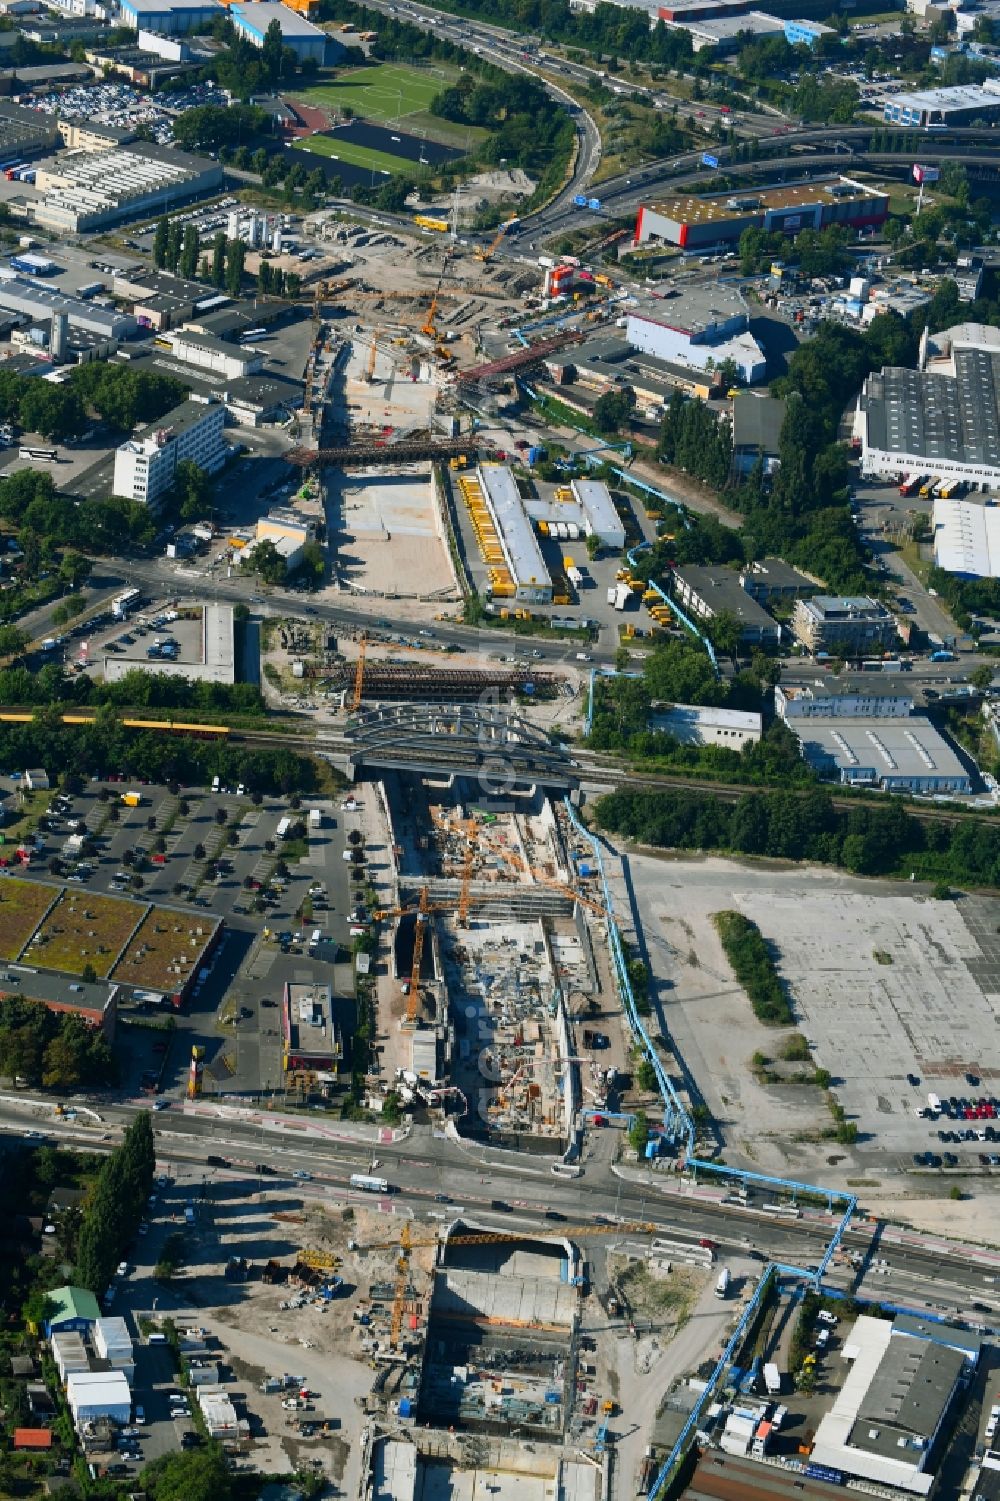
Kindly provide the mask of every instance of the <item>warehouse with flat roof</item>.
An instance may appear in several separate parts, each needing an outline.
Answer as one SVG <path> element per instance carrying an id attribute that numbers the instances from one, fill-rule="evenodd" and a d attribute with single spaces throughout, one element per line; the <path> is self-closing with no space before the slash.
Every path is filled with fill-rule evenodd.
<path id="1" fill-rule="evenodd" d="M 595 536 L 601 544 L 615 551 L 619 551 L 624 548 L 626 537 L 624 524 L 619 515 L 608 487 L 603 481 L 575 478 L 571 482 L 571 489 L 583 513 L 587 534 Z"/>
<path id="2" fill-rule="evenodd" d="M 282 1016 L 283 1034 L 283 1066 L 285 1071 L 325 1069 L 336 1071 L 343 1058 L 343 1042 L 340 1029 L 335 1019 L 332 987 L 328 984 L 288 982 L 284 987 Z"/>
<path id="3" fill-rule="evenodd" d="M 923 794 L 955 793 L 964 794 L 971 792 L 971 776 L 956 753 L 930 721 L 923 716 L 852 719 L 840 715 L 828 719 L 808 716 L 787 721 L 800 742 L 803 758 L 821 776 L 834 777 L 844 784 L 873 786 L 889 792 L 907 792 Z"/>
<path id="4" fill-rule="evenodd" d="M 171 345 L 173 357 L 183 362 L 233 380 L 253 375 L 262 370 L 265 356 L 258 350 L 223 341 L 215 337 L 184 328 L 165 335 L 165 341 Z"/>
<path id="5" fill-rule="evenodd" d="M 153 217 L 223 186 L 223 168 L 218 162 L 148 142 L 138 142 L 107 152 L 84 152 L 64 157 L 38 170 L 35 187 L 45 195 L 34 207 L 35 220 L 42 226 L 70 233 L 105 228 L 140 216 Z"/>
<path id="6" fill-rule="evenodd" d="M 903 92 L 893 95 L 886 99 L 883 110 L 884 120 L 894 125 L 924 128 L 937 125 L 965 126 L 995 120 L 1000 114 L 1000 80 L 987 79 L 982 85 L 962 85 Z"/>
<path id="7" fill-rule="evenodd" d="M 899 480 L 916 475 L 943 482 L 962 483 L 974 489 L 991 490 L 1000 485 L 1000 345 L 994 328 L 977 333 L 977 325 L 961 325 L 951 331 L 950 357 L 923 371 L 891 366 L 867 377 L 858 400 L 854 430 L 862 445 L 862 472 L 865 477 Z"/>
<path id="8" fill-rule="evenodd" d="M 225 8 L 216 0 L 119 0 L 119 10 L 123 24 L 134 30 L 154 31 L 166 35 L 187 33 L 225 14 Z"/>
<path id="9" fill-rule="evenodd" d="M 771 188 L 751 189 L 712 195 L 674 195 L 640 206 L 634 235 L 637 245 L 659 239 L 687 250 L 698 251 L 736 243 L 747 227 L 794 234 L 805 228 L 820 230 L 834 224 L 854 228 L 883 224 L 888 216 L 889 197 L 866 185 L 842 177 Z"/>
<path id="10" fill-rule="evenodd" d="M 276 0 L 236 0 L 229 8 L 229 15 L 238 33 L 246 38 L 253 46 L 262 47 L 269 26 L 276 21 L 280 27 L 283 44 L 294 51 L 299 61 L 313 60 L 322 66 L 327 59 L 328 49 L 338 53 L 343 50 L 340 44 L 307 19 Z"/>
<path id="11" fill-rule="evenodd" d="M 514 597 L 521 602 L 550 603 L 552 598 L 552 583 L 532 524 L 528 517 L 515 479 L 509 467 L 497 464 L 481 464 L 476 472 L 515 590 Z"/>
<path id="12" fill-rule="evenodd" d="M 1000 577 L 1000 506 L 980 500 L 936 497 L 933 509 L 933 540 L 935 564 L 945 571 L 967 577 Z"/>
<path id="13" fill-rule="evenodd" d="M 25 315 L 35 322 L 51 321 L 54 313 L 65 313 L 70 327 L 88 331 L 107 339 L 126 339 L 136 331 L 136 320 L 130 315 L 61 293 L 53 288 L 40 286 L 36 283 L 3 273 L 0 277 L 0 309 Z"/>

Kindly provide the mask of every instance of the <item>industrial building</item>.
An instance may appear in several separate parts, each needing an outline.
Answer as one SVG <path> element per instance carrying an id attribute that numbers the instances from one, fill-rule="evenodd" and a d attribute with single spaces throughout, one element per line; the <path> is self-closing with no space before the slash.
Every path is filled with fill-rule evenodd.
<path id="1" fill-rule="evenodd" d="M 216 472 L 225 461 L 226 447 L 223 437 L 225 409 L 222 404 L 193 396 L 116 450 L 114 472 L 114 494 L 147 504 L 155 511 L 161 498 L 172 485 L 177 462 L 188 458 L 210 474 Z"/>
<path id="2" fill-rule="evenodd" d="M 120 1370 L 131 1384 L 134 1380 L 135 1366 L 133 1345 L 125 1319 L 121 1317 L 102 1317 L 94 1323 L 92 1337 L 94 1349 L 98 1359 L 106 1361 L 113 1370 Z"/>
<path id="3" fill-rule="evenodd" d="M 625 528 L 606 484 L 602 481 L 573 478 L 571 482 L 571 490 L 585 517 L 586 534 L 596 536 L 601 545 L 615 551 L 624 549 L 626 537 Z"/>
<path id="4" fill-rule="evenodd" d="M 134 30 L 148 30 L 170 35 L 189 32 L 205 24 L 209 24 L 226 11 L 216 0 L 119 0 L 119 10 L 122 23 Z"/>
<path id="5" fill-rule="evenodd" d="M 335 1018 L 333 993 L 330 984 L 288 982 L 284 987 L 282 1006 L 283 1067 L 286 1072 L 311 1071 L 337 1072 L 343 1060 L 343 1041 L 340 1028 Z"/>
<path id="6" fill-rule="evenodd" d="M 774 690 L 775 710 L 784 721 L 806 718 L 875 718 L 879 719 L 908 718 L 915 708 L 912 695 L 881 691 L 878 687 L 866 692 L 838 691 L 831 686 L 818 689 L 808 685 L 791 687 L 778 683 Z"/>
<path id="7" fill-rule="evenodd" d="M 834 224 L 852 228 L 883 225 L 888 215 L 889 201 L 887 195 L 847 178 L 833 178 L 786 186 L 706 196 L 678 195 L 640 206 L 635 229 L 635 242 L 639 244 L 658 239 L 694 252 L 735 244 L 747 227 L 794 234 L 805 228 L 822 229 Z"/>
<path id="8" fill-rule="evenodd" d="M 934 1485 L 936 1462 L 942 1457 L 938 1443 L 957 1401 L 974 1376 L 980 1353 L 977 1337 L 942 1324 L 899 1318 L 891 1322 L 861 1314 L 844 1337 L 843 1355 L 849 1362 L 848 1374 L 832 1408 L 818 1425 L 810 1458 L 811 1464 L 917 1495 L 927 1495 Z"/>
<path id="9" fill-rule="evenodd" d="M 343 50 L 340 44 L 315 25 L 285 5 L 274 0 L 236 0 L 229 6 L 229 14 L 237 31 L 253 45 L 262 48 L 269 25 L 276 20 L 281 30 L 283 44 L 294 51 L 299 62 L 312 59 L 321 66 L 327 61 L 329 51 L 339 53 Z"/>
<path id="10" fill-rule="evenodd" d="M 924 340 L 920 370 L 889 366 L 868 377 L 857 402 L 854 431 L 862 446 L 862 473 L 867 477 L 898 479 L 920 475 L 940 482 L 961 483 L 974 489 L 992 490 L 1000 484 L 1000 329 L 965 322 L 936 335 L 932 341 Z"/>
<path id="11" fill-rule="evenodd" d="M 131 1391 L 125 1374 L 119 1370 L 97 1371 L 70 1372 L 66 1382 L 66 1398 L 77 1428 L 101 1419 L 107 1419 L 123 1426 L 130 1422 L 132 1407 Z"/>
<path id="12" fill-rule="evenodd" d="M 52 1291 L 48 1296 L 52 1306 L 45 1323 L 46 1336 L 51 1337 L 53 1333 L 71 1332 L 84 1333 L 98 1320 L 100 1312 L 95 1295 L 88 1290 L 70 1285 L 65 1285 Z"/>
<path id="13" fill-rule="evenodd" d="M 58 147 L 60 139 L 56 123 L 51 116 L 4 101 L 0 101 L 0 163 L 22 162 Z"/>
<path id="14" fill-rule="evenodd" d="M 220 163 L 152 143 L 136 142 L 126 147 L 106 152 L 88 152 L 61 158 L 56 163 L 39 169 L 35 186 L 45 196 L 33 207 L 36 223 L 58 231 L 73 233 L 107 228 L 133 218 L 154 217 L 223 186 L 223 170 Z"/>
<path id="15" fill-rule="evenodd" d="M 784 33 L 786 41 L 791 45 L 805 45 L 813 49 L 823 36 L 833 36 L 837 34 L 834 28 L 819 21 L 799 19 L 787 19 L 784 23 Z"/>
<path id="16" fill-rule="evenodd" d="M 666 23 L 670 29 L 685 30 L 691 38 L 692 48 L 695 53 L 711 48 L 718 55 L 744 44 L 743 39 L 748 36 L 759 38 L 783 34 L 785 28 L 783 22 L 774 16 L 761 11 L 746 11 L 738 15 L 727 16 L 718 15 L 677 23 Z"/>
<path id="17" fill-rule="evenodd" d="M 228 1443 L 236 1441 L 240 1437 L 241 1427 L 249 1434 L 248 1421 L 238 1419 L 230 1394 L 222 1387 L 210 1385 L 200 1385 L 196 1388 L 198 1401 L 205 1427 L 210 1438 L 221 1440 Z"/>
<path id="18" fill-rule="evenodd" d="M 781 630 L 779 625 L 742 586 L 737 573 L 729 569 L 692 565 L 685 565 L 672 573 L 672 591 L 676 599 L 688 612 L 705 621 L 710 621 L 720 615 L 731 615 L 741 626 L 741 645 L 776 645 L 780 642 Z"/>
<path id="19" fill-rule="evenodd" d="M 762 463 L 764 475 L 773 475 L 779 466 L 780 437 L 786 411 L 786 400 L 768 395 L 740 391 L 732 399 L 733 472 L 740 478 L 751 473 L 758 462 Z"/>
<path id="20" fill-rule="evenodd" d="M 519 601 L 533 603 L 549 603 L 552 599 L 552 582 L 543 558 L 534 529 L 528 517 L 515 479 L 509 467 L 497 464 L 482 464 L 477 468 L 476 476 L 513 588 L 513 598 Z"/>
<path id="21" fill-rule="evenodd" d="M 655 704 L 648 723 L 651 730 L 669 735 L 683 744 L 702 746 L 718 746 L 738 751 L 748 744 L 755 744 L 760 740 L 762 731 L 762 715 L 758 712 L 746 712 L 714 707 L 677 704 L 661 706 Z"/>
<path id="22" fill-rule="evenodd" d="M 791 628 L 798 641 L 812 653 L 821 652 L 846 656 L 882 651 L 895 643 L 897 631 L 895 618 L 885 605 L 867 596 L 846 597 L 818 595 L 809 600 L 797 599 L 791 621 Z"/>
<path id="23" fill-rule="evenodd" d="M 303 404 L 303 382 L 269 374 L 248 376 L 229 381 L 221 395 L 229 415 L 237 424 L 254 428 L 285 417 Z"/>
<path id="24" fill-rule="evenodd" d="M 103 661 L 103 671 L 106 682 L 120 681 L 127 673 L 138 669 L 161 676 L 222 684 L 233 684 L 236 675 L 234 610 L 232 605 L 207 603 L 202 608 L 199 628 L 194 626 L 185 634 L 181 649 L 175 657 L 151 657 L 141 638 L 135 654 L 105 654 Z"/>
<path id="25" fill-rule="evenodd" d="M 762 348 L 749 332 L 749 312 L 741 292 L 734 286 L 715 284 L 685 289 L 680 301 L 652 300 L 639 311 L 629 313 L 626 326 L 626 340 L 634 348 L 659 359 L 702 371 L 715 369 L 731 361 L 741 380 L 748 384 L 765 377 L 766 359 Z"/>
<path id="26" fill-rule="evenodd" d="M 261 351 L 228 343 L 213 336 L 183 329 L 167 335 L 174 358 L 198 368 L 206 370 L 232 380 L 236 380 L 258 373 L 264 366 L 264 356 Z"/>
<path id="27" fill-rule="evenodd" d="M 945 498 L 935 497 L 933 512 L 933 540 L 935 564 L 946 571 L 968 577 L 1000 577 L 1000 507 L 988 500 Z"/>
<path id="28" fill-rule="evenodd" d="M 840 715 L 827 719 L 808 717 L 790 719 L 789 726 L 798 737 L 803 758 L 821 776 L 835 777 L 844 784 L 873 786 L 889 792 L 909 792 L 921 794 L 969 793 L 972 786 L 971 776 L 953 749 L 929 721 L 923 716 L 852 719 Z"/>
<path id="29" fill-rule="evenodd" d="M 886 99 L 883 110 L 884 121 L 898 126 L 926 128 L 938 125 L 958 127 L 993 121 L 1000 115 L 1000 80 L 988 79 L 980 85 L 962 85 L 897 93 Z"/>
<path id="30" fill-rule="evenodd" d="M 255 542 L 271 541 L 284 560 L 289 571 L 294 570 L 301 562 L 305 547 L 317 539 L 317 520 L 292 507 L 275 507 L 256 522 Z"/>
<path id="31" fill-rule="evenodd" d="M 0 279 L 0 309 L 25 316 L 34 323 L 50 321 L 58 314 L 64 314 L 70 329 L 83 330 L 109 340 L 125 340 L 135 333 L 136 323 L 134 318 L 113 308 L 105 307 L 61 293 L 53 287 L 40 285 L 20 278 L 3 275 Z"/>

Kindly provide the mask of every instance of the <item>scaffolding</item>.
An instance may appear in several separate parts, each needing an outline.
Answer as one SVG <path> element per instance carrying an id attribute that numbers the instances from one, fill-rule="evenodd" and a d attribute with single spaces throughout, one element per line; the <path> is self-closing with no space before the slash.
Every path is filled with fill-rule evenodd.
<path id="1" fill-rule="evenodd" d="M 467 435 L 460 438 L 423 438 L 390 443 L 369 440 L 337 448 L 312 449 L 304 447 L 294 448 L 284 455 L 286 462 L 302 468 L 315 466 L 370 467 L 450 458 L 466 455 L 480 446 L 473 437 Z"/>

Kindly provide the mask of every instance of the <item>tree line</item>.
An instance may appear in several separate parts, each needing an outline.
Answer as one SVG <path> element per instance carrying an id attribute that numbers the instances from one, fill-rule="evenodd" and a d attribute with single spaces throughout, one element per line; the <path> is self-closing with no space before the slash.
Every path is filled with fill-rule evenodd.
<path id="1" fill-rule="evenodd" d="M 135 668 L 113 683 L 86 674 L 68 675 L 59 663 L 48 663 L 35 673 L 24 666 L 14 666 L 0 670 L 0 703 L 24 706 L 98 707 L 106 705 L 122 709 L 143 708 L 201 713 L 262 717 L 266 716 L 266 706 L 259 689 L 250 683 L 223 684 L 168 676 Z"/>
<path id="2" fill-rule="evenodd" d="M 319 787 L 317 763 L 289 748 L 263 749 L 197 739 L 190 735 L 127 730 L 112 707 L 100 709 L 92 726 L 62 726 L 59 707 L 43 711 L 28 724 L 0 726 L 0 761 L 10 766 L 45 766 L 51 776 L 102 775 L 112 769 L 156 783 L 207 784 L 215 774 L 226 784 L 244 783 L 249 789 L 267 793 L 308 793 Z"/>
<path id="3" fill-rule="evenodd" d="M 616 792 L 597 800 L 595 817 L 600 828 L 655 847 L 719 851 L 841 866 L 854 874 L 870 876 L 910 876 L 967 886 L 1000 885 L 1000 825 L 968 817 L 952 823 L 923 821 L 911 814 L 900 799 L 861 801 L 851 809 L 835 808 L 829 790 L 818 787 L 801 792 L 782 790 L 748 793 L 732 803 L 723 802 L 708 791 Z"/>
<path id="4" fill-rule="evenodd" d="M 76 1281 L 99 1297 L 107 1290 L 117 1264 L 134 1240 L 152 1190 L 155 1171 L 155 1145 L 151 1114 L 144 1110 L 126 1128 L 121 1145 L 110 1154 L 103 1165 L 85 1207 L 77 1244 Z"/>
<path id="5" fill-rule="evenodd" d="M 48 1009 L 43 1003 L 12 995 L 0 995 L 0 1074 L 12 1080 L 21 1078 L 34 1088 L 69 1089 L 84 1085 L 105 1085 L 115 1078 L 115 1067 L 110 1048 L 101 1028 L 90 1026 L 75 1012 L 59 1013 Z M 0 923 L 4 912 L 4 892 L 0 889 Z"/>

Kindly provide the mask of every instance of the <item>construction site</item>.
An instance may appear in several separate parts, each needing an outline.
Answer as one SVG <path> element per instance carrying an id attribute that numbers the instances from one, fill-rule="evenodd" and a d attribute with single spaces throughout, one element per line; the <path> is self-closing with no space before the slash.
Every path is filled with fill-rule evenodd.
<path id="1" fill-rule="evenodd" d="M 539 794 L 523 798 L 519 807 L 494 811 L 475 802 L 445 801 L 432 781 L 403 775 L 385 782 L 392 864 L 389 905 L 378 916 L 395 921 L 390 961 L 377 981 L 384 1078 L 407 1099 L 443 1109 L 466 1135 L 495 1144 L 571 1160 L 578 1142 L 580 1110 L 605 1108 L 625 1059 L 624 1040 L 600 1033 L 589 1023 L 613 989 L 606 947 L 604 912 L 594 871 L 570 851 L 559 806 Z"/>

